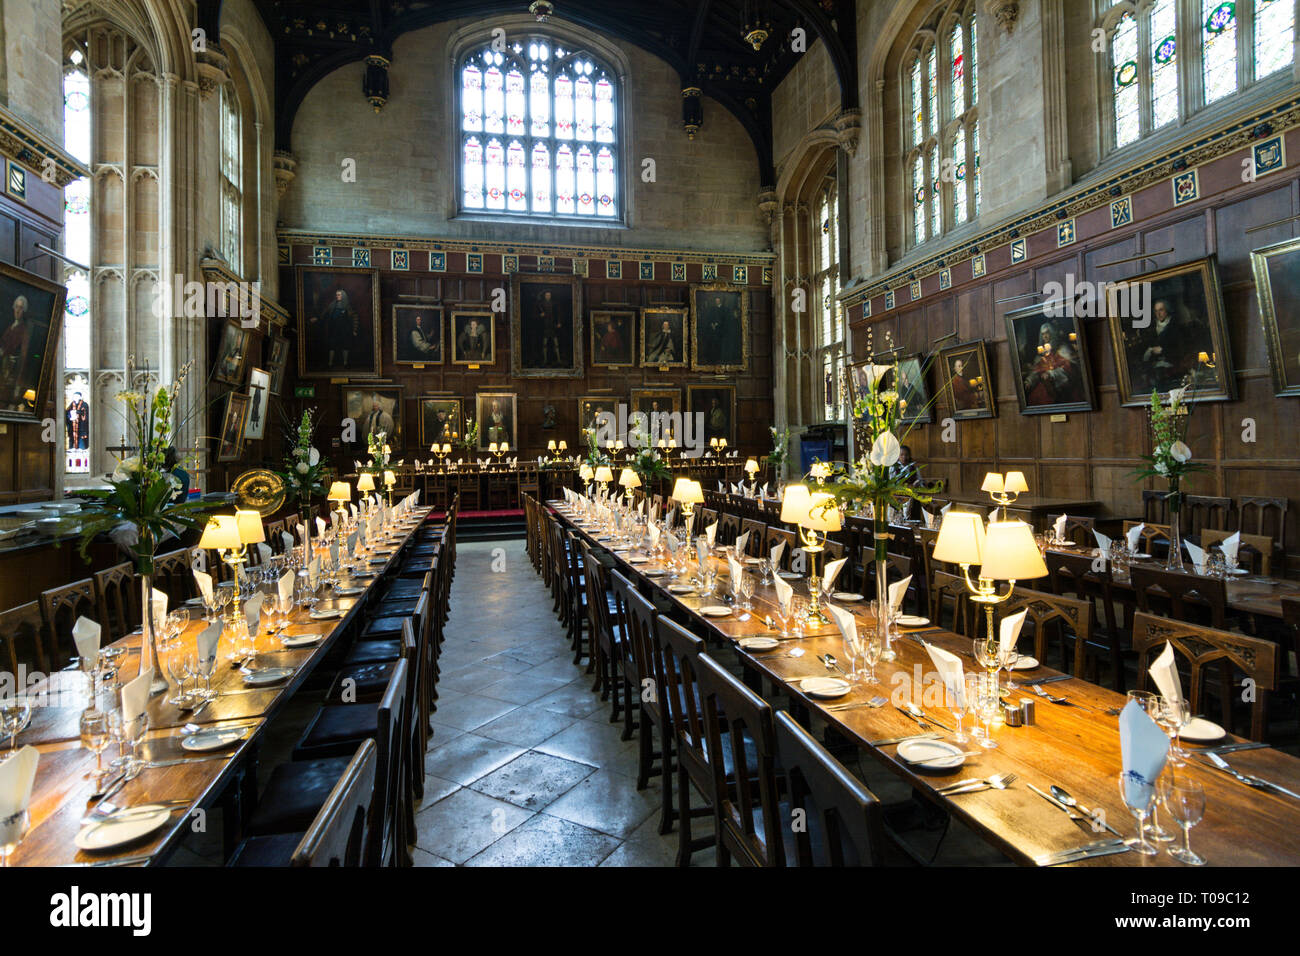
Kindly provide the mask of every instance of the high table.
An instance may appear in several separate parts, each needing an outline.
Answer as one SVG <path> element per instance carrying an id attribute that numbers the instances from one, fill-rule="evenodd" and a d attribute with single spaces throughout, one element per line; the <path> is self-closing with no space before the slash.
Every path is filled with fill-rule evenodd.
<path id="1" fill-rule="evenodd" d="M 938 679 L 922 641 L 964 656 L 967 669 L 976 668 L 970 639 L 936 627 L 906 630 L 894 644 L 898 660 L 876 665 L 877 683 L 857 686 L 845 697 L 825 702 L 805 695 L 796 680 L 830 673 L 817 659 L 823 654 L 845 655 L 837 628 L 823 626 L 804 638 L 782 639 L 775 651 L 747 653 L 737 643 L 742 637 L 773 634 L 763 621 L 776 610 L 775 588 L 756 586 L 753 611 L 716 619 L 699 614 L 700 597 L 672 595 L 665 587 L 670 578 L 654 574 L 667 566 L 661 561 L 629 562 L 627 552 L 610 551 L 619 571 L 672 603 L 698 634 L 707 635 L 712 646 L 731 645 L 747 669 L 782 686 L 790 697 L 1020 865 L 1033 865 L 1038 856 L 1093 842 L 1102 836 L 1077 823 L 1027 787 L 1063 786 L 1080 803 L 1103 812 L 1106 820 L 1127 838 L 1136 834 L 1136 820 L 1120 801 L 1117 778 L 1122 768 L 1117 717 L 1106 712 L 1126 705 L 1126 697 L 1075 677 L 1047 685 L 1051 692 L 1081 706 L 1055 705 L 1026 691 L 1011 691 L 1008 700 L 1035 700 L 1036 722 L 1031 726 L 994 728 L 997 748 L 981 752 L 953 772 L 920 769 L 897 757 L 894 745 L 877 746 L 871 742 L 918 732 L 917 724 L 890 704 L 833 711 L 838 704 L 863 704 L 878 694 L 899 703 L 909 699 L 945 724 L 955 727 L 956 717 L 935 703 Z M 1184 771 L 1202 783 L 1206 794 L 1206 817 L 1192 832 L 1193 848 L 1215 866 L 1300 866 L 1300 800 L 1250 788 L 1193 755 Z M 1300 760 L 1269 748 L 1235 752 L 1225 757 L 1234 768 L 1300 793 Z M 964 779 L 984 778 L 1004 771 L 1019 775 L 1011 788 L 951 796 L 939 794 L 936 788 Z M 1182 866 L 1164 851 L 1155 856 L 1121 853 L 1070 864 L 1082 866 Z M 611 547 L 568 517 L 560 502 L 549 502 L 552 512 L 595 547 Z M 875 626 L 863 604 L 848 604 L 862 628 Z M 1049 667 L 1015 673 L 1018 680 L 1059 674 Z M 800 596 L 808 594 L 805 583 L 791 580 Z M 713 557 L 722 577 L 727 573 L 726 561 Z M 1165 813 L 1160 822 L 1173 833 L 1174 826 Z M 924 674 L 923 687 L 915 686 L 913 677 Z M 974 739 L 962 749 L 980 751 Z M 1241 741 L 1230 734 L 1223 743 Z"/>
<path id="2" fill-rule="evenodd" d="M 1022 495 L 1006 507 L 1008 516 L 1019 518 L 1032 526 L 1036 532 L 1046 530 L 1048 515 L 1071 514 L 1081 516 L 1092 515 L 1101 508 L 1101 502 L 1097 500 L 1072 498 L 1062 498 Z M 956 505 L 971 505 L 986 508 L 1000 507 L 985 493 L 948 492 L 933 495 L 933 500 L 938 503 L 946 502 Z"/>
<path id="3" fill-rule="evenodd" d="M 194 814 L 221 794 L 258 750 L 268 725 L 350 626 L 430 510 L 417 508 L 411 520 L 399 527 L 399 537 L 369 566 L 374 577 L 358 578 L 355 583 L 366 588 L 360 595 L 322 600 L 317 608 L 339 607 L 343 615 L 330 621 L 314 621 L 302 607 L 290 617 L 289 635 L 320 634 L 321 642 L 301 649 L 284 649 L 276 635 L 257 634 L 257 665 L 293 667 L 293 675 L 271 688 L 247 688 L 227 659 L 233 650 L 223 636 L 212 684 L 219 696 L 196 717 L 165 702 L 166 695 L 154 695 L 148 706 L 150 728 L 140 750 L 147 767 L 110 799 L 118 806 L 177 801 L 171 818 L 164 827 L 137 843 L 111 851 L 91 853 L 78 850 L 73 842 L 95 790 L 87 775 L 95 766 L 95 757 L 79 743 L 79 718 L 85 702 L 56 707 L 34 707 L 32 725 L 18 736 L 18 747 L 32 743 L 41 753 L 30 808 L 30 829 L 9 862 L 16 866 L 87 866 L 162 863 L 193 825 Z M 191 722 L 207 728 L 246 728 L 246 737 L 230 748 L 205 753 L 182 750 L 183 726 Z M 117 678 L 124 683 L 138 674 L 141 636 L 137 633 L 115 643 L 127 649 Z M 79 672 L 63 671 L 31 690 L 77 697 L 68 685 L 85 679 Z M 200 621 L 190 623 L 185 635 L 192 639 L 206 624 Z"/>

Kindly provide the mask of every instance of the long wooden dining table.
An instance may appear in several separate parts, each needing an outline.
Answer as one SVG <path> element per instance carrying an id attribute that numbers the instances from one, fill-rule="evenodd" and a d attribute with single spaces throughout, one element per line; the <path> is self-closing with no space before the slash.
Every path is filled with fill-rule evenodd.
<path id="1" fill-rule="evenodd" d="M 983 750 L 973 738 L 961 748 L 974 754 L 955 770 L 934 770 L 913 765 L 898 756 L 896 745 L 876 742 L 919 733 L 918 723 L 895 707 L 910 701 L 947 727 L 956 727 L 956 716 L 942 705 L 942 685 L 924 644 L 928 643 L 962 656 L 967 669 L 976 669 L 971 639 L 935 626 L 903 630 L 893 642 L 897 660 L 877 664 L 875 683 L 854 683 L 848 696 L 819 700 L 800 689 L 801 678 L 835 676 L 818 658 L 825 654 L 845 659 L 844 642 L 834 625 L 811 628 L 805 636 L 781 637 L 767 621 L 776 617 L 775 587 L 755 584 L 751 611 L 734 610 L 726 617 L 706 617 L 699 612 L 705 601 L 697 592 L 680 596 L 668 590 L 672 572 L 668 563 L 639 551 L 634 555 L 609 537 L 577 522 L 561 501 L 551 501 L 551 512 L 594 547 L 608 553 L 617 569 L 671 604 L 712 647 L 732 646 L 746 670 L 780 687 L 800 709 L 817 717 L 1019 865 L 1035 865 L 1039 857 L 1111 837 L 1088 821 L 1072 821 L 1063 809 L 1029 789 L 1030 784 L 1045 792 L 1058 785 L 1127 838 L 1136 836 L 1136 819 L 1121 802 L 1118 781 L 1122 768 L 1117 710 L 1126 704 L 1126 696 L 1044 666 L 1016 673 L 1016 680 L 1066 676 L 1044 686 L 1070 703 L 1054 704 L 1024 689 L 1008 692 L 1007 701 L 1034 700 L 1037 720 L 1026 726 L 993 726 L 994 749 Z M 1214 866 L 1300 866 L 1300 799 L 1249 787 L 1195 754 L 1205 748 L 1184 741 L 1191 756 L 1179 771 L 1202 783 L 1207 798 L 1204 820 L 1192 830 L 1192 847 Z M 1300 794 L 1300 760 L 1270 747 L 1233 752 L 1224 756 L 1233 768 Z M 1153 857 L 1125 851 L 1069 864 L 1090 867 L 1183 866 L 1162 850 Z M 1018 775 L 1012 787 L 946 796 L 938 789 L 961 780 L 986 778 L 1003 772 Z M 740 639 L 759 635 L 779 638 L 775 650 L 751 652 L 739 647 Z M 860 628 L 875 626 L 865 601 L 838 605 L 853 612 Z M 717 554 L 710 557 L 722 582 L 729 576 L 727 562 Z M 806 579 L 788 581 L 798 596 L 807 597 Z M 1177 835 L 1177 828 L 1165 813 L 1161 826 Z M 1230 734 L 1213 745 L 1245 741 Z M 890 701 L 874 708 L 868 702 L 879 695 Z M 724 603 L 715 596 L 707 604 Z"/>
<path id="2" fill-rule="evenodd" d="M 392 539 L 371 551 L 368 570 L 341 585 L 361 588 L 360 594 L 322 597 L 315 610 L 338 608 L 340 617 L 313 621 L 307 608 L 296 608 L 284 633 L 290 637 L 320 636 L 318 642 L 299 648 L 284 648 L 279 636 L 258 628 L 252 667 L 290 667 L 293 673 L 280 683 L 264 688 L 245 686 L 228 637 L 221 638 L 211 686 L 217 696 L 196 715 L 166 702 L 171 693 L 153 696 L 148 703 L 149 728 L 138 750 L 145 767 L 108 799 L 118 807 L 157 803 L 169 804 L 173 810 L 166 825 L 139 841 L 113 850 L 94 852 L 79 850 L 74 842 L 85 816 L 95 808 L 95 787 L 90 777 L 96 757 L 80 743 L 79 719 L 86 705 L 85 677 L 80 671 L 62 671 L 29 688 L 28 693 L 53 705 L 33 706 L 33 720 L 16 740 L 19 747 L 29 743 L 41 753 L 29 809 L 30 829 L 8 861 L 11 866 L 89 866 L 156 865 L 165 862 L 187 834 L 206 826 L 206 811 L 256 756 L 270 724 L 345 633 L 430 511 L 421 507 L 396 528 Z M 187 723 L 205 730 L 228 729 L 243 731 L 243 737 L 227 748 L 202 753 L 183 749 Z M 141 637 L 138 631 L 114 643 L 126 650 L 116 679 L 123 684 L 139 673 Z M 189 624 L 183 636 L 192 640 L 207 624 L 200 619 Z"/>

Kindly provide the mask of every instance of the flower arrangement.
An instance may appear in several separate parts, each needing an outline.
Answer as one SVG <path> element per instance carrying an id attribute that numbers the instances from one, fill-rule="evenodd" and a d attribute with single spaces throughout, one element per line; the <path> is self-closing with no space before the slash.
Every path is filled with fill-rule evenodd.
<path id="1" fill-rule="evenodd" d="M 654 480 L 667 479 L 670 473 L 666 463 L 652 443 L 648 433 L 632 433 L 629 442 L 636 451 L 628 466 L 638 475 L 644 486 Z"/>
<path id="2" fill-rule="evenodd" d="M 325 481 L 330 470 L 313 444 L 315 426 L 314 409 L 304 410 L 296 429 L 290 431 L 286 437 L 290 450 L 284 461 L 284 469 L 278 473 L 284 482 L 289 495 L 297 500 L 301 511 L 309 510 L 312 496 L 326 493 Z"/>
<path id="3" fill-rule="evenodd" d="M 1162 403 L 1158 392 L 1153 391 L 1148 412 L 1148 419 L 1152 442 L 1152 453 L 1140 456 L 1147 464 L 1134 472 L 1139 479 L 1151 478 L 1165 481 L 1167 485 L 1166 500 L 1170 523 L 1168 568 L 1181 570 L 1183 566 L 1179 528 L 1183 480 L 1188 474 L 1205 469 L 1203 465 L 1193 461 L 1193 454 L 1186 441 L 1190 417 L 1189 392 L 1195 390 L 1190 375 L 1181 386 L 1168 392 L 1168 406 Z"/>
<path id="4" fill-rule="evenodd" d="M 611 464 L 611 460 L 599 447 L 596 428 L 584 428 L 582 432 L 588 448 L 586 459 L 587 463 L 593 468 Z"/>
<path id="5" fill-rule="evenodd" d="M 768 463 L 775 467 L 779 474 L 788 459 L 788 447 L 791 435 L 789 427 L 779 430 L 774 426 L 770 426 L 769 430 L 772 438 L 773 444 L 768 456 Z"/>
<path id="6" fill-rule="evenodd" d="M 457 444 L 464 448 L 466 452 L 472 453 L 477 450 L 477 445 L 479 433 L 479 425 L 473 418 L 467 417 L 464 435 L 460 438 Z"/>
<path id="7" fill-rule="evenodd" d="M 370 459 L 365 470 L 380 473 L 389 466 L 391 455 L 391 448 L 387 441 L 387 433 L 383 431 L 369 433 L 367 441 Z"/>

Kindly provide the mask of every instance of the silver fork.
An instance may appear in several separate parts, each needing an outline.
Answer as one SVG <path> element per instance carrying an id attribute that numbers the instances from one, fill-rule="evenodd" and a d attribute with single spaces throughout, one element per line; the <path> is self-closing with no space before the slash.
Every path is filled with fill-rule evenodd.
<path id="1" fill-rule="evenodd" d="M 982 779 L 960 781 L 943 788 L 938 788 L 936 792 L 945 796 L 950 796 L 990 789 L 1006 790 L 1017 779 L 1017 775 L 1013 773 L 1002 773 Z"/>
<path id="2" fill-rule="evenodd" d="M 1073 706 L 1090 711 L 1093 709 L 1073 701 L 1065 697 L 1051 695 L 1038 685 L 1033 685 L 1032 690 L 1039 696 L 1055 704 Z"/>

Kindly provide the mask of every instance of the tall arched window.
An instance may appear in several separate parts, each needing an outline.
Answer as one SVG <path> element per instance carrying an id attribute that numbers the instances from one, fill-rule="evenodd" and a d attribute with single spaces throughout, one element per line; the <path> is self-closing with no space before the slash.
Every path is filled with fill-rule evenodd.
<path id="1" fill-rule="evenodd" d="M 843 311 L 838 298 L 840 288 L 839 247 L 840 233 L 838 193 L 834 176 L 828 178 L 817 194 L 811 206 L 815 271 L 813 277 L 813 288 L 816 301 L 817 332 L 816 339 L 823 379 L 823 413 L 825 421 L 841 421 L 846 419 L 845 401 L 843 391 L 845 360 L 845 325 Z"/>
<path id="2" fill-rule="evenodd" d="M 1100 0 L 1100 28 L 1105 32 L 1110 62 L 1107 128 L 1110 149 L 1122 148 L 1293 65 L 1294 0 Z"/>
<path id="3" fill-rule="evenodd" d="M 65 473 L 87 475 L 90 471 L 90 418 L 92 349 L 90 280 L 86 270 L 73 265 L 65 265 L 64 280 L 67 289 L 64 319 Z M 64 74 L 64 148 L 77 159 L 89 165 L 91 157 L 91 87 L 82 52 L 74 49 L 69 55 Z M 89 177 L 80 177 L 65 187 L 64 253 L 71 261 L 84 264 L 91 263 L 91 185 Z"/>
<path id="4" fill-rule="evenodd" d="M 924 28 L 918 30 L 903 59 L 902 87 L 906 120 L 904 124 L 905 181 L 909 191 L 911 245 L 918 245 L 977 217 L 980 207 L 978 93 L 978 37 L 974 2 L 959 0 L 937 10 Z"/>
<path id="5" fill-rule="evenodd" d="M 456 81 L 459 93 L 461 188 L 461 212 L 516 216 L 614 221 L 620 217 L 621 199 L 619 105 L 621 93 L 616 74 L 590 53 L 551 37 L 538 35 L 514 40 L 501 50 L 490 45 L 474 49 L 460 59 Z"/>
<path id="6" fill-rule="evenodd" d="M 242 221 L 243 209 L 242 186 L 241 134 L 238 98 L 231 83 L 221 86 L 219 136 L 220 144 L 220 219 L 222 254 L 236 275 L 242 275 Z"/>

